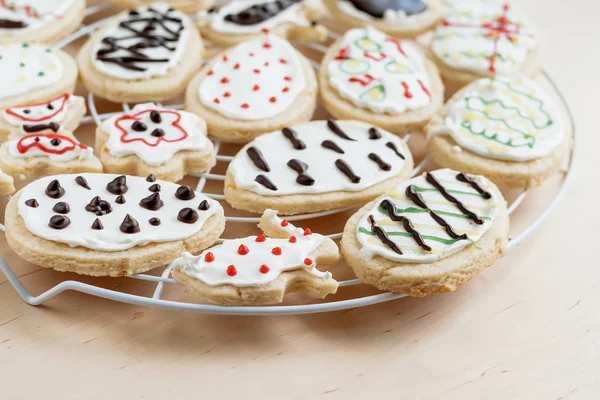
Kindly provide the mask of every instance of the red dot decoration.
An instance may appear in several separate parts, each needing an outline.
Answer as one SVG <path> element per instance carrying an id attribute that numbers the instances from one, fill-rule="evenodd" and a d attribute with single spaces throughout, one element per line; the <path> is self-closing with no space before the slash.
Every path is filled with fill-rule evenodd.
<path id="1" fill-rule="evenodd" d="M 281 59 L 279 60 L 281 64 L 287 64 L 287 61 L 285 59 Z"/>
<path id="2" fill-rule="evenodd" d="M 282 254 L 282 249 L 280 247 L 276 247 L 272 249 L 272 254 L 278 256 Z"/>
<path id="3" fill-rule="evenodd" d="M 212 101 L 215 102 L 213 103 L 220 104 L 220 100 L 217 98 L 216 98 Z"/>
<path id="4" fill-rule="evenodd" d="M 226 274 L 232 277 L 236 275 L 237 275 L 237 270 L 234 265 L 230 265 L 227 267 Z"/>
<path id="5" fill-rule="evenodd" d="M 261 71 L 259 69 L 255 69 L 252 71 L 256 74 L 259 74 Z"/>
<path id="6" fill-rule="evenodd" d="M 238 63 L 237 62 L 234 66 L 235 71 L 236 70 L 240 68 L 240 64 Z"/>
<path id="7" fill-rule="evenodd" d="M 268 49 L 270 49 L 272 47 L 270 43 L 265 43 L 264 45 L 263 43 L 263 48 Z"/>
<path id="8" fill-rule="evenodd" d="M 265 242 L 266 240 L 266 236 L 263 234 L 261 234 L 256 238 L 256 242 Z"/>
<path id="9" fill-rule="evenodd" d="M 250 108 L 249 107 L 249 104 L 245 103 L 241 105 L 241 108 L 246 109 Z"/>
<path id="10" fill-rule="evenodd" d="M 312 233 L 311 229 L 307 228 L 304 231 L 304 236 L 307 236 L 312 234 Z"/>
<path id="11" fill-rule="evenodd" d="M 291 243 L 295 243 L 297 242 L 297 238 L 295 236 L 291 236 L 289 239 L 290 244 Z"/>
<path id="12" fill-rule="evenodd" d="M 307 258 L 304 260 L 304 264 L 307 266 L 311 266 L 313 264 L 313 260 L 309 258 Z"/>
<path id="13" fill-rule="evenodd" d="M 250 57 L 254 57 L 255 54 L 252 52 L 250 52 L 249 55 Z"/>
<path id="14" fill-rule="evenodd" d="M 270 270 L 270 268 L 266 265 L 261 265 L 261 268 L 260 266 L 259 271 L 263 274 L 267 274 Z"/>
<path id="15" fill-rule="evenodd" d="M 215 73 L 211 70 L 210 69 L 207 73 L 207 76 L 210 76 L 214 74 Z"/>
<path id="16" fill-rule="evenodd" d="M 226 92 L 222 95 L 227 98 L 231 96 L 231 93 L 230 92 Z"/>
<path id="17" fill-rule="evenodd" d="M 243 244 L 241 244 L 238 248 L 238 254 L 241 255 L 246 255 L 250 252 L 249 251 L 248 247 Z"/>
<path id="18" fill-rule="evenodd" d="M 269 33 L 269 29 L 265 28 L 263 28 L 262 30 L 261 28 L 261 33 L 265 34 Z"/>
<path id="19" fill-rule="evenodd" d="M 227 63 L 228 59 L 227 55 L 223 55 L 222 59 L 225 63 L 226 61 Z"/>
<path id="20" fill-rule="evenodd" d="M 260 90 L 260 86 L 258 85 L 254 85 L 253 87 L 253 91 L 257 91 Z"/>
<path id="21" fill-rule="evenodd" d="M 225 84 L 229 83 L 229 79 L 227 77 L 223 77 L 225 78 L 222 78 L 220 82 L 223 84 Z"/>
<path id="22" fill-rule="evenodd" d="M 204 258 L 204 261 L 208 263 L 210 263 L 214 261 L 215 259 L 214 254 L 211 252 L 207 252 Z"/>
<path id="23" fill-rule="evenodd" d="M 285 93 L 289 91 L 289 87 L 284 87 L 282 90 L 283 93 Z"/>
<path id="24" fill-rule="evenodd" d="M 264 65 L 265 66 L 269 66 L 269 62 L 265 62 Z"/>
<path id="25" fill-rule="evenodd" d="M 290 81 L 293 79 L 289 76 L 285 76 L 284 79 L 286 81 Z"/>
<path id="26" fill-rule="evenodd" d="M 277 101 L 276 97 L 272 97 L 268 100 L 272 103 L 275 103 Z"/>
<path id="27" fill-rule="evenodd" d="M 284 219 L 283 221 L 282 219 L 281 226 L 283 227 L 287 227 L 289 223 L 288 221 Z"/>

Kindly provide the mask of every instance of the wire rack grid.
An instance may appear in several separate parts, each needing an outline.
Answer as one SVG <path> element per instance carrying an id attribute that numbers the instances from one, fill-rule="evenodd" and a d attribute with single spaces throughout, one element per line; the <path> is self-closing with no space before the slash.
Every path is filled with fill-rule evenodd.
<path id="1" fill-rule="evenodd" d="M 24 301 L 33 306 L 39 305 L 66 291 L 75 291 L 106 299 L 137 305 L 173 310 L 189 311 L 212 314 L 243 315 L 283 315 L 306 314 L 336 311 L 372 305 L 405 297 L 405 294 L 383 293 L 344 300 L 298 305 L 260 306 L 220 306 L 168 300 L 162 298 L 165 285 L 180 285 L 170 277 L 171 267 L 165 267 L 160 275 L 152 275 L 147 273 L 131 275 L 127 278 L 157 283 L 152 296 L 144 296 L 121 292 L 74 280 L 65 280 L 37 296 L 31 295 L 5 260 L 0 256 L 0 268 Z M 575 155 L 575 123 L 570 109 L 558 87 L 548 74 L 544 72 L 544 77 L 557 95 L 567 113 L 573 144 L 569 157 L 568 165 L 555 196 L 545 209 L 525 228 L 510 238 L 507 251 L 515 247 L 540 226 L 563 196 L 573 175 Z M 87 100 L 90 114 L 83 118 L 82 124 L 94 123 L 98 126 L 102 121 L 122 112 L 98 113 L 93 93 L 89 93 Z M 91 34 L 106 22 L 105 18 L 83 26 L 73 34 L 56 44 L 55 48 L 61 48 L 76 40 Z M 225 201 L 222 194 L 203 192 L 208 181 L 224 181 L 225 175 L 214 173 L 209 170 L 198 177 L 197 190 L 218 201 Z M 298 221 L 328 216 L 347 210 L 338 209 L 322 212 L 297 215 L 285 218 L 291 221 Z M 249 217 L 226 216 L 227 222 L 237 224 L 258 224 L 260 217 Z M 217 161 L 228 164 L 234 157 L 220 154 L 223 140 L 212 138 L 217 156 Z M 509 205 L 508 212 L 511 216 L 528 196 L 529 190 L 524 190 Z M 328 49 L 325 45 L 313 43 L 301 43 L 299 44 L 323 54 Z M 109 5 L 97 5 L 87 8 L 86 17 L 107 9 Z M 430 163 L 426 156 L 415 168 L 414 175 L 421 173 Z M 339 281 L 340 288 L 363 284 L 358 279 Z M 326 235 L 335 240 L 341 238 L 342 233 Z M 183 104 L 167 105 L 168 108 L 183 109 Z M 132 109 L 126 103 L 121 106 L 124 113 Z M 408 143 L 412 137 L 409 132 L 402 138 Z M 340 36 L 333 32 L 329 32 L 330 39 L 336 39 Z M 316 60 L 309 60 L 316 69 L 320 66 Z M 0 229 L 4 231 L 4 226 L 0 225 Z"/>

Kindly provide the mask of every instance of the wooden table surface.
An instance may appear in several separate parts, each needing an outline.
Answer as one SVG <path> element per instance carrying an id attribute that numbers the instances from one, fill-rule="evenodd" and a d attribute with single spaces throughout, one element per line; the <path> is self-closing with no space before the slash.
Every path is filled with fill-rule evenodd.
<path id="1" fill-rule="evenodd" d="M 597 22 L 600 6 L 594 1 L 522 0 L 523 5 L 544 35 L 547 48 L 545 67 L 560 86 L 574 112 L 578 128 L 576 174 L 567 195 L 539 230 L 495 265 L 455 293 L 419 299 L 402 299 L 381 305 L 317 315 L 277 317 L 227 317 L 167 311 L 122 304 L 69 291 L 38 308 L 26 305 L 0 273 L 0 399 L 102 399 L 106 398 L 147 399 L 184 398 L 363 399 L 369 397 L 387 399 L 595 399 L 600 398 L 600 262 L 593 240 L 600 225 L 600 209 L 593 204 L 600 193 L 598 173 L 597 92 L 599 88 L 600 58 L 595 54 L 600 38 Z M 67 278 L 62 274 L 21 262 L 0 238 L 0 250 L 30 292 L 37 294 Z M 125 279 L 87 280 L 109 288 L 148 295 L 154 287 Z M 527 200 L 519 218 L 536 209 L 536 196 Z"/>

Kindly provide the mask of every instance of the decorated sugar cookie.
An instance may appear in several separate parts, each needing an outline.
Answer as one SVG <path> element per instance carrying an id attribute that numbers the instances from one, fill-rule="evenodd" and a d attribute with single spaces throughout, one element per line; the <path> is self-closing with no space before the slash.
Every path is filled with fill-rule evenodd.
<path id="1" fill-rule="evenodd" d="M 214 4 L 214 0 L 168 0 L 164 1 L 172 7 L 176 9 L 185 13 L 191 13 L 196 12 L 200 10 L 210 8 Z M 127 8 L 134 8 L 154 3 L 154 0 L 111 0 L 114 4 Z"/>
<path id="2" fill-rule="evenodd" d="M 21 180 L 38 178 L 44 176 L 66 173 L 91 172 L 102 172 L 102 166 L 100 162 L 93 154 L 93 149 L 81 143 L 69 131 L 63 131 L 56 133 L 51 130 L 47 132 L 43 132 L 28 134 L 17 139 L 10 140 L 0 145 L 0 167 L 15 178 Z"/>
<path id="3" fill-rule="evenodd" d="M 420 129 L 443 104 L 443 87 L 436 69 L 429 61 L 425 59 L 414 44 L 393 38 L 371 27 L 351 29 L 340 39 L 330 47 L 322 62 L 319 76 L 321 93 L 323 104 L 331 114 L 339 118 L 353 118 L 380 126 L 395 133 L 404 133 L 412 129 Z"/>
<path id="4" fill-rule="evenodd" d="M 4 109 L 17 106 L 37 103 L 49 100 L 65 93 L 71 93 L 74 89 L 77 76 L 77 69 L 72 59 L 65 53 L 59 50 L 52 50 L 39 44 L 11 44 L 0 46 L 0 76 L 2 76 L 2 85 L 0 85 L 0 109 Z"/>
<path id="5" fill-rule="evenodd" d="M 201 33 L 208 40 L 222 47 L 228 47 L 256 37 L 266 32 L 270 32 L 287 39 L 296 39 L 310 41 L 325 41 L 327 30 L 317 23 L 323 12 L 322 6 L 318 0 L 233 0 L 219 8 L 200 11 L 197 16 L 197 23 Z"/>
<path id="6" fill-rule="evenodd" d="M 208 132 L 212 136 L 233 140 L 250 140 L 258 135 L 291 123 L 306 121 L 310 119 L 316 107 L 317 85 L 315 76 L 308 61 L 285 40 L 275 35 L 264 35 L 227 50 L 210 61 L 191 82 L 186 95 L 186 109 L 202 117 L 208 123 Z"/>
<path id="7" fill-rule="evenodd" d="M 223 231 L 225 222 L 222 208 L 219 203 L 186 186 L 158 180 L 152 175 L 147 178 L 106 174 L 85 173 L 60 175 L 45 177 L 32 182 L 16 194 L 8 204 L 5 224 L 8 243 L 17 254 L 26 260 L 43 267 L 89 275 L 104 276 L 120 276 L 142 272 L 160 266 L 168 265 L 184 251 L 198 252 L 211 245 Z"/>
<path id="8" fill-rule="evenodd" d="M 370 25 L 394 37 L 412 38 L 432 29 L 442 16 L 442 11 L 438 0 L 323 0 L 335 21 L 348 29 Z"/>
<path id="9" fill-rule="evenodd" d="M 9 175 L 5 173 L 0 170 L 0 195 L 8 195 L 14 193 L 16 189 L 15 190 L 14 182 L 13 178 Z"/>
<path id="10" fill-rule="evenodd" d="M 203 47 L 199 34 L 188 16 L 171 8 L 167 3 L 154 3 L 117 15 L 109 25 L 92 36 L 80 51 L 78 61 L 82 71 L 82 79 L 87 88 L 95 94 L 112 101 L 125 102 L 161 101 L 175 97 L 184 90 L 189 80 L 200 67 Z"/>
<path id="11" fill-rule="evenodd" d="M 348 221 L 344 230 L 341 245 L 346 260 L 361 280 L 383 290 L 419 296 L 454 290 L 491 265 L 502 254 L 508 243 L 508 218 L 505 201 L 500 192 L 490 181 L 481 176 L 475 176 L 447 169 L 443 169 L 427 173 L 400 184 L 393 190 L 364 206 Z"/>
<path id="12" fill-rule="evenodd" d="M 536 186 L 560 169 L 569 147 L 569 143 L 560 113 L 549 96 L 534 82 L 525 77 L 481 79 L 473 83 L 454 95 L 438 116 L 432 120 L 427 128 L 429 140 L 428 151 L 437 164 L 461 169 L 471 173 L 487 175 L 498 184 L 513 187 L 525 187 Z"/>
<path id="13" fill-rule="evenodd" d="M 306 229 L 297 228 L 287 221 L 279 218 L 275 210 L 266 210 L 261 219 L 259 227 L 263 230 L 264 234 L 238 239 L 225 239 L 221 245 L 207 250 L 198 256 L 185 253 L 172 264 L 173 269 L 172 274 L 177 281 L 188 287 L 208 303 L 226 305 L 260 305 L 281 303 L 287 293 L 302 292 L 316 298 L 322 298 L 337 291 L 338 284 L 332 277 L 331 273 L 318 270 L 317 265 L 330 265 L 339 261 L 339 251 L 334 242 L 330 239 Z"/>
<path id="14" fill-rule="evenodd" d="M 137 104 L 130 113 L 116 116 L 108 119 L 96 131 L 96 145 L 106 172 L 145 176 L 153 174 L 160 179 L 175 181 L 182 179 L 188 173 L 200 174 L 217 164 L 212 143 L 206 138 L 206 125 L 201 119 L 192 113 L 159 107 L 152 103 Z"/>
<path id="15" fill-rule="evenodd" d="M 439 67 L 450 94 L 480 77 L 503 76 L 521 74 L 529 77 L 538 73 L 541 64 L 539 40 L 529 21 L 514 4 L 506 2 L 486 2 L 474 0 L 461 3 L 448 13 L 438 27 L 431 45 L 431 56 Z"/>
<path id="16" fill-rule="evenodd" d="M 4 44 L 11 43 L 33 42 L 38 43 L 53 43 L 63 38 L 77 29 L 84 17 L 85 5 L 85 0 L 0 0 L 0 43 Z"/>
<path id="17" fill-rule="evenodd" d="M 73 95 L 66 93 L 43 103 L 8 108 L 0 112 L 0 140 L 5 140 L 10 136 L 14 136 L 18 137 L 33 133 L 47 131 L 57 132 L 62 131 L 74 131 L 78 126 L 86 111 L 85 101 L 83 97 Z"/>
<path id="18" fill-rule="evenodd" d="M 261 212 L 268 208 L 278 207 L 283 214 L 295 214 L 347 207 L 363 204 L 411 176 L 413 165 L 412 156 L 405 142 L 397 136 L 376 127 L 357 121 L 329 121 L 308 122 L 263 135 L 251 142 L 238 153 L 230 164 L 226 175 L 224 192 L 226 199 L 233 207 L 250 211 Z"/>

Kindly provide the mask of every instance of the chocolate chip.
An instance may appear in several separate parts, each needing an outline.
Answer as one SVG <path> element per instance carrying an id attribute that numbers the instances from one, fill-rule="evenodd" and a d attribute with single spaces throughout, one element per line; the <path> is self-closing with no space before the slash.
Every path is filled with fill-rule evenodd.
<path id="1" fill-rule="evenodd" d="M 197 212 L 191 208 L 184 208 L 179 211 L 177 218 L 180 222 L 191 224 L 195 223 L 198 219 L 199 217 Z"/>
<path id="2" fill-rule="evenodd" d="M 29 109 L 25 109 L 23 112 L 26 114 L 29 114 L 31 111 Z"/>
<path id="3" fill-rule="evenodd" d="M 126 200 L 124 196 L 123 195 L 119 195 L 115 200 L 116 203 L 119 204 L 125 204 L 126 202 Z"/>
<path id="4" fill-rule="evenodd" d="M 160 194 L 156 192 L 142 199 L 139 204 L 142 207 L 149 210 L 155 211 L 159 209 L 163 206 L 164 206 L 164 202 L 160 199 Z"/>
<path id="5" fill-rule="evenodd" d="M 91 229 L 96 230 L 102 230 L 104 229 L 103 225 L 100 220 L 101 219 L 96 218 L 91 227 Z"/>
<path id="6" fill-rule="evenodd" d="M 311 21 L 310 22 L 311 26 L 313 27 L 318 25 L 318 21 L 314 20 L 313 20 Z"/>
<path id="7" fill-rule="evenodd" d="M 164 130 L 160 128 L 157 128 L 152 131 L 151 135 L 155 137 L 161 137 L 165 136 L 165 134 Z"/>
<path id="8" fill-rule="evenodd" d="M 106 215 L 112 212 L 112 208 L 109 202 L 102 200 L 99 196 L 95 196 L 85 208 L 86 211 L 94 213 L 98 216 Z"/>
<path id="9" fill-rule="evenodd" d="M 90 186 L 89 186 L 87 181 L 84 177 L 80 176 L 78 176 L 75 178 L 75 182 L 80 186 L 86 189 L 91 190 Z"/>
<path id="10" fill-rule="evenodd" d="M 154 174 L 150 174 L 146 179 L 147 182 L 155 182 L 156 180 L 156 176 Z"/>
<path id="11" fill-rule="evenodd" d="M 35 137 L 34 140 L 35 142 L 39 142 L 40 140 L 40 138 L 39 137 Z"/>
<path id="12" fill-rule="evenodd" d="M 108 183 L 106 189 L 111 193 L 115 195 L 119 195 L 124 194 L 127 192 L 128 188 L 126 182 L 126 177 L 123 175 L 116 178 L 112 181 Z"/>
<path id="13" fill-rule="evenodd" d="M 149 218 L 149 223 L 154 226 L 157 226 L 161 224 L 161 222 L 159 218 L 154 217 L 150 219 Z"/>
<path id="14" fill-rule="evenodd" d="M 47 107 L 48 110 L 54 110 L 54 106 L 52 104 L 48 104 Z"/>
<path id="15" fill-rule="evenodd" d="M 139 12 L 134 10 L 131 10 L 129 13 L 130 16 L 138 16 L 139 14 Z"/>
<path id="16" fill-rule="evenodd" d="M 140 121 L 136 121 L 132 124 L 131 129 L 138 132 L 143 132 L 147 130 L 147 125 Z"/>
<path id="17" fill-rule="evenodd" d="M 63 196 L 65 192 L 64 188 L 61 186 L 59 181 L 55 179 L 50 182 L 47 187 L 45 191 L 45 192 L 47 196 L 52 198 L 57 199 Z"/>
<path id="18" fill-rule="evenodd" d="M 138 222 L 128 214 L 127 214 L 124 219 L 119 228 L 123 233 L 131 234 L 140 232 L 140 230 Z"/>
<path id="19" fill-rule="evenodd" d="M 176 191 L 175 195 L 178 199 L 186 201 L 195 198 L 195 192 L 188 186 L 180 186 Z"/>
<path id="20" fill-rule="evenodd" d="M 61 144 L 61 140 L 57 138 L 53 138 L 50 142 L 53 146 L 57 146 Z"/>
<path id="21" fill-rule="evenodd" d="M 60 215 L 56 215 L 51 217 L 48 226 L 54 229 L 60 230 L 65 228 L 69 225 L 71 221 L 70 220 L 67 216 Z"/>
<path id="22" fill-rule="evenodd" d="M 161 191 L 161 187 L 160 184 L 152 184 L 148 189 L 149 191 L 154 192 L 159 192 Z"/>
<path id="23" fill-rule="evenodd" d="M 151 121 L 158 124 L 162 122 L 162 119 L 160 113 L 157 111 L 151 111 L 150 116 Z"/>
<path id="24" fill-rule="evenodd" d="M 59 214 L 67 214 L 70 212 L 70 208 L 68 204 L 64 202 L 57 202 L 53 208 L 53 211 Z"/>
<path id="25" fill-rule="evenodd" d="M 207 200 L 203 200 L 199 205 L 198 209 L 204 211 L 208 210 L 210 207 L 210 205 L 208 201 Z"/>
<path id="26" fill-rule="evenodd" d="M 33 208 L 37 208 L 39 205 L 39 204 L 36 199 L 30 199 L 26 201 L 25 200 L 25 205 L 26 205 Z"/>

